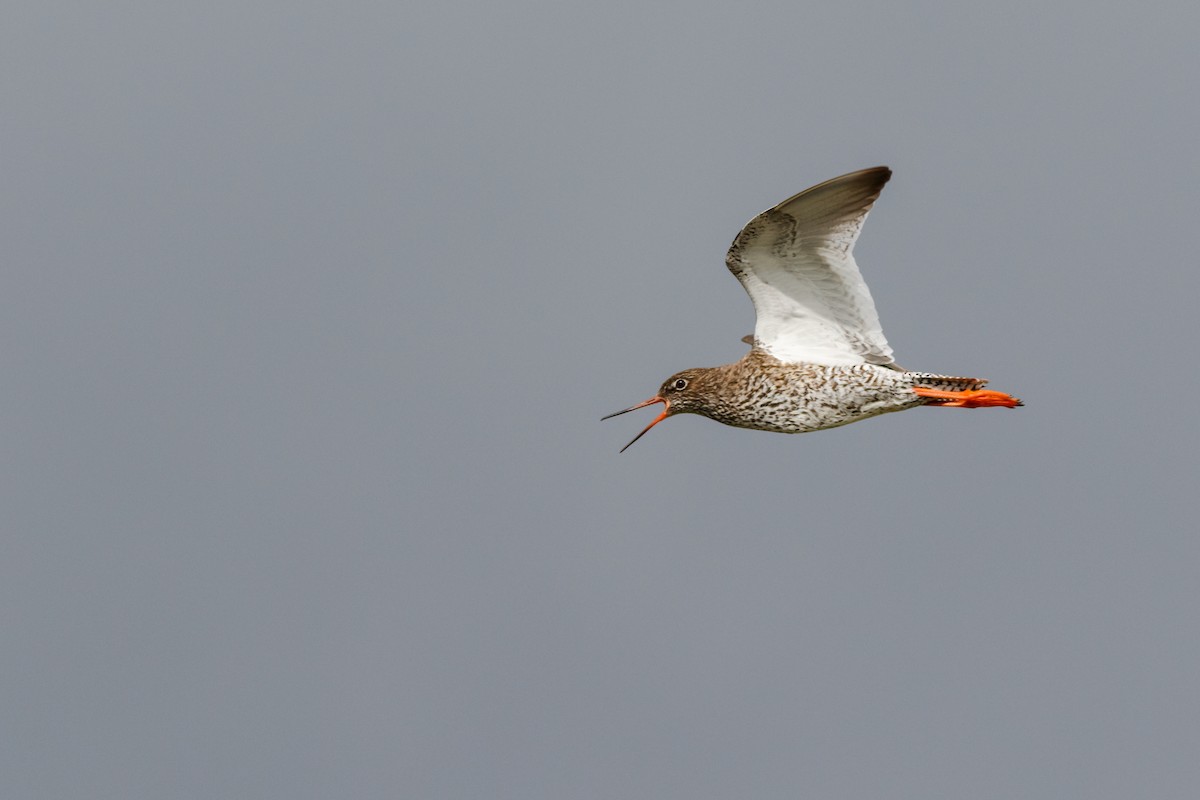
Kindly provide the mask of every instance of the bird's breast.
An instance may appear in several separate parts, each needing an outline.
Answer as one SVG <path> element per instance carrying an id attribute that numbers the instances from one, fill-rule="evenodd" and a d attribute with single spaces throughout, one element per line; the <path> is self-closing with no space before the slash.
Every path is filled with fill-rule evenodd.
<path id="1" fill-rule="evenodd" d="M 730 426 L 785 433 L 800 433 L 840 426 L 876 415 L 919 405 L 922 401 L 911 391 L 911 382 L 900 372 L 870 365 L 830 366 L 807 364 L 746 364 L 740 361 L 730 373 L 723 389 L 701 413 Z"/>

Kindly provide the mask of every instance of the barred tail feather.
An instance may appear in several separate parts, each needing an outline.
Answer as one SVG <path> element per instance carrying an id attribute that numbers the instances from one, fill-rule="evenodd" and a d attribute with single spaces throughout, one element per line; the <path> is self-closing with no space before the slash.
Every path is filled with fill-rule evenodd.
<path id="1" fill-rule="evenodd" d="M 981 389 L 987 384 L 987 380 L 977 378 L 948 376 L 929 373 L 908 373 L 913 379 L 913 386 L 944 391 L 975 391 Z"/>

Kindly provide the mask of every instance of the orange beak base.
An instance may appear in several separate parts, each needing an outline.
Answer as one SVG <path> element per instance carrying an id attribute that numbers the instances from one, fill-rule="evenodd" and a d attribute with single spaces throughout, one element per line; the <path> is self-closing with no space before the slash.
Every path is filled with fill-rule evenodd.
<path id="1" fill-rule="evenodd" d="M 663 411 L 644 429 L 620 450 L 621 454 L 658 423 L 665 419 L 669 414 L 670 406 L 668 401 L 658 396 L 654 397 L 623 410 L 602 417 L 603 420 L 658 403 L 662 403 L 664 407 Z"/>

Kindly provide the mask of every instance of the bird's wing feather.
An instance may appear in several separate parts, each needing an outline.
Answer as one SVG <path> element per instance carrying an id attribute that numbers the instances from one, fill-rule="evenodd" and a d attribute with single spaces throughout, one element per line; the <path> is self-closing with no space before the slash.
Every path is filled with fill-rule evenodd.
<path id="1" fill-rule="evenodd" d="M 865 218 L 892 173 L 887 167 L 875 167 L 838 177 L 803 191 L 751 220 L 734 240 L 725 262 L 749 294 L 756 311 L 755 345 L 782 361 L 839 365 L 864 363 L 894 365 L 893 353 L 885 338 L 870 292 L 851 253 Z"/>

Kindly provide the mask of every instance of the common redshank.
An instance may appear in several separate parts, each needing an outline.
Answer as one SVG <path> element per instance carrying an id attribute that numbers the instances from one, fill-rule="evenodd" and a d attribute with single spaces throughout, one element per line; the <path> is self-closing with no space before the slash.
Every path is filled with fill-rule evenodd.
<path id="1" fill-rule="evenodd" d="M 1002 392 L 983 390 L 986 380 L 905 370 L 896 364 L 881 327 L 871 295 L 851 252 L 871 207 L 891 176 L 890 168 L 880 166 L 849 173 L 807 189 L 752 219 L 734 239 L 725 263 L 749 295 L 756 311 L 755 333 L 742 339 L 752 348 L 740 361 L 718 367 L 689 369 L 670 376 L 650 399 L 609 415 L 605 419 L 658 403 L 664 406 L 660 414 L 622 449 L 621 453 L 662 420 L 679 413 L 696 413 L 731 426 L 785 433 L 802 433 L 841 426 L 886 413 L 922 406 L 974 408 L 996 406 L 1014 408 L 1023 402 Z"/>

